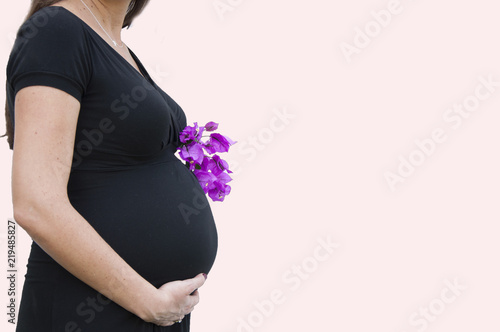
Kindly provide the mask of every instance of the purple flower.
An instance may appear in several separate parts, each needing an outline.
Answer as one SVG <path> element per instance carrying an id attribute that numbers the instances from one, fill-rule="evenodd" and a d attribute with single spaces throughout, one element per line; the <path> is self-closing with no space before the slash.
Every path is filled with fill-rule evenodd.
<path id="1" fill-rule="evenodd" d="M 203 160 L 200 166 L 201 166 L 201 170 L 206 171 L 212 171 L 216 166 L 215 162 L 212 158 L 208 156 L 204 156 Z"/>
<path id="2" fill-rule="evenodd" d="M 230 193 L 231 188 L 227 183 L 233 180 L 228 173 L 232 173 L 227 162 L 218 156 L 215 152 L 227 152 L 230 146 L 236 143 L 229 138 L 220 134 L 212 132 L 218 129 L 218 123 L 210 121 L 205 126 L 199 127 L 196 121 L 193 126 L 186 126 L 180 134 L 179 137 L 181 143 L 178 148 L 181 159 L 184 160 L 189 168 L 197 178 L 204 192 L 214 201 L 223 201 L 225 197 Z M 204 131 L 211 132 L 206 143 L 202 141 Z"/>
<path id="3" fill-rule="evenodd" d="M 215 175 L 210 172 L 205 171 L 196 169 L 195 171 L 194 169 L 194 173 L 198 180 L 204 192 L 208 194 L 209 190 L 214 188 L 214 182 L 218 179 Z"/>
<path id="4" fill-rule="evenodd" d="M 188 146 L 182 146 L 180 149 L 180 154 L 181 158 L 187 161 L 191 164 L 192 164 L 192 162 L 196 163 L 200 163 L 203 161 L 204 155 L 203 149 L 200 143 L 195 143 Z"/>
<path id="5" fill-rule="evenodd" d="M 216 175 L 218 175 L 222 173 L 226 170 L 229 173 L 234 173 L 228 169 L 228 163 L 217 155 L 213 155 L 212 159 L 214 163 L 214 167 L 210 170 Z"/>
<path id="6" fill-rule="evenodd" d="M 211 131 L 217 130 L 218 126 L 218 123 L 212 122 L 213 121 L 209 122 L 205 125 L 205 129 L 210 132 Z"/>
<path id="7" fill-rule="evenodd" d="M 220 134 L 216 133 L 212 133 L 208 142 L 204 146 L 205 150 L 210 154 L 212 154 L 218 152 L 226 152 L 230 149 L 228 148 L 235 143 L 229 138 Z"/>
<path id="8" fill-rule="evenodd" d="M 225 184 L 233 180 L 232 179 L 227 173 L 221 172 L 217 177 L 217 182 L 223 183 Z"/>
<path id="9" fill-rule="evenodd" d="M 194 127 L 188 126 L 186 126 L 180 134 L 180 141 L 185 144 L 188 144 L 195 140 L 197 131 L 197 123 L 194 123 L 195 126 Z"/>
<path id="10" fill-rule="evenodd" d="M 231 187 L 230 186 L 223 183 L 217 182 L 214 183 L 215 187 L 214 188 L 209 190 L 208 193 L 209 197 L 214 201 L 224 201 L 225 196 L 226 196 L 230 193 L 231 189 Z"/>
<path id="11" fill-rule="evenodd" d="M 190 157 L 183 159 L 187 162 L 186 164 L 192 172 L 194 169 L 195 171 L 197 163 Z"/>
<path id="12" fill-rule="evenodd" d="M 189 144 L 188 145 L 201 139 L 204 129 L 204 127 L 202 127 L 198 128 L 198 125 L 196 121 L 193 126 L 186 126 L 180 135 L 180 141 L 185 144 Z"/>

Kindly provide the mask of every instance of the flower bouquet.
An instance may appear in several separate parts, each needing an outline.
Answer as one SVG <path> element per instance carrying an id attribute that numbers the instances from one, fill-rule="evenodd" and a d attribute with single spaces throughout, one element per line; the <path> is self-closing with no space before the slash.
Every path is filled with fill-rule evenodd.
<path id="1" fill-rule="evenodd" d="M 180 151 L 179 156 L 186 162 L 186 166 L 192 171 L 197 178 L 204 192 L 214 201 L 223 201 L 225 197 L 230 193 L 231 188 L 227 183 L 232 180 L 228 173 L 233 173 L 228 167 L 228 163 L 217 155 L 218 152 L 228 152 L 230 146 L 236 143 L 227 137 L 215 132 L 218 128 L 218 124 L 214 122 L 209 122 L 204 126 L 199 127 L 196 121 L 193 126 L 186 126 L 180 134 L 180 145 L 177 150 Z M 212 132 L 208 136 L 203 136 L 203 132 Z M 204 137 L 209 139 L 202 141 Z"/>

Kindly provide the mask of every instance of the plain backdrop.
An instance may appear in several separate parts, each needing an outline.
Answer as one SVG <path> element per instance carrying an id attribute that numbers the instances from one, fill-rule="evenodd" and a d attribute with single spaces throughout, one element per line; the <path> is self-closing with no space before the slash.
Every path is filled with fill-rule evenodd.
<path id="1" fill-rule="evenodd" d="M 359 331 L 407 332 L 422 331 L 498 331 L 500 306 L 499 232 L 500 164 L 498 144 L 500 140 L 500 57 L 498 3 L 490 0 L 409 0 L 345 1 L 323 0 L 205 0 L 177 1 L 154 0 L 122 37 L 145 65 L 155 80 L 186 112 L 189 123 L 220 122 L 220 131 L 238 142 L 227 156 L 235 170 L 232 192 L 223 203 L 211 203 L 219 233 L 219 253 L 192 317 L 192 332 Z M 12 217 L 10 182 L 12 153 L 3 139 L 0 143 L 0 275 L 7 275 L 7 219 Z M 0 14 L 0 63 L 5 68 L 17 28 L 28 10 L 29 0 L 5 2 Z M 31 239 L 21 228 L 17 232 L 17 293 L 21 291 Z M 7 320 L 8 282 L 5 276 L 0 279 L 0 328 L 6 332 L 16 330 Z M 0 71 L 0 81 L 5 81 L 4 70 Z M 0 132 L 5 124 L 0 116 Z"/>

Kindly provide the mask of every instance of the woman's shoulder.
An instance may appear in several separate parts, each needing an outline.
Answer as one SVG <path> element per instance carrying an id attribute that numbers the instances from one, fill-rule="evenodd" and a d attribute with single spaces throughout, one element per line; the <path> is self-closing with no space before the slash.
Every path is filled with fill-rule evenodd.
<path id="1" fill-rule="evenodd" d="M 50 6 L 41 9 L 36 12 L 23 23 L 18 30 L 15 42 L 11 51 L 11 61 L 19 57 L 23 58 L 44 57 L 59 58 L 67 56 L 73 56 L 77 53 L 87 53 L 87 40 L 84 23 L 77 16 L 65 8 L 58 6 Z"/>
<path id="2" fill-rule="evenodd" d="M 32 39 L 41 39 L 43 38 L 54 41 L 59 43 L 72 42 L 78 41 L 84 34 L 85 30 L 81 20 L 74 14 L 64 7 L 58 6 L 48 6 L 37 11 L 23 23 L 18 31 L 17 39 L 20 39 L 22 44 L 23 44 Z"/>
<path id="3" fill-rule="evenodd" d="M 40 28 L 46 26 L 58 25 L 56 23 L 64 23 L 71 24 L 77 26 L 81 26 L 81 24 L 77 24 L 81 20 L 73 13 L 68 9 L 62 6 L 53 5 L 55 6 L 48 6 L 38 10 L 32 16 L 27 19 L 26 23 L 33 26 Z"/>
<path id="4" fill-rule="evenodd" d="M 7 80 L 16 91 L 25 86 L 32 85 L 36 81 L 37 85 L 46 85 L 57 80 L 57 77 L 66 77 L 65 85 L 77 85 L 78 94 L 82 91 L 86 85 L 91 74 L 91 55 L 84 24 L 78 17 L 65 8 L 57 6 L 51 6 L 40 9 L 23 23 L 19 30 L 7 64 Z"/>

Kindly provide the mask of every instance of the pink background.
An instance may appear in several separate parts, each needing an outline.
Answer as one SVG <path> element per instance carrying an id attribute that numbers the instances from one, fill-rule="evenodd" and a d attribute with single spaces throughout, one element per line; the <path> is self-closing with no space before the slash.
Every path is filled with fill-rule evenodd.
<path id="1" fill-rule="evenodd" d="M 192 331 L 246 332 L 257 331 L 373 331 L 396 332 L 433 331 L 499 331 L 500 294 L 499 237 L 500 160 L 499 156 L 500 86 L 484 87 L 479 77 L 500 83 L 499 5 L 491 0 L 392 1 L 195 0 L 189 1 L 153 1 L 123 38 L 145 64 L 160 86 L 182 106 L 190 122 L 220 121 L 220 131 L 238 141 L 228 157 L 236 171 L 231 194 L 224 203 L 211 203 L 219 231 L 219 252 L 192 318 Z M 14 326 L 6 322 L 7 280 L 6 220 L 12 216 L 10 189 L 11 152 L 3 140 L 0 147 L 0 245 L 1 331 L 14 331 Z M 16 31 L 28 9 L 29 1 L 9 1 L 9 8 L 0 12 L 0 63 L 5 67 Z M 22 229 L 18 230 L 18 290 L 20 294 L 31 239 Z M 213 6 L 217 1 L 233 8 L 220 16 Z M 387 171 L 401 178 L 392 188 L 386 180 Z M 361 46 L 349 58 L 340 49 L 352 47 Z M 469 110 L 454 114 L 453 105 L 465 104 Z M 319 245 L 329 240 L 333 243 L 328 251 Z M 436 129 L 441 139 L 431 140 Z M 2 69 L 0 82 L 6 79 Z M 5 126 L 1 115 L 0 128 Z"/>

